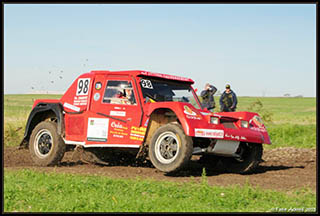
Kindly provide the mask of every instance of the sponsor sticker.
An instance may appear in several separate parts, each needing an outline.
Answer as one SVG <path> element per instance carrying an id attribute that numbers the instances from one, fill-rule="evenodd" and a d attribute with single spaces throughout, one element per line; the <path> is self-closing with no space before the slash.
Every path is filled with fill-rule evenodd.
<path id="1" fill-rule="evenodd" d="M 110 111 L 110 116 L 122 116 L 122 117 L 126 116 L 126 112 L 122 111 L 112 111 L 114 110 Z"/>
<path id="2" fill-rule="evenodd" d="M 145 123 L 144 126 L 147 127 L 149 122 L 149 118 L 148 118 Z"/>
<path id="3" fill-rule="evenodd" d="M 108 135 L 108 131 L 109 119 L 101 118 L 88 118 L 88 123 L 87 136 L 87 140 L 90 141 L 100 141 L 104 142 L 107 141 Z"/>
<path id="4" fill-rule="evenodd" d="M 78 112 L 80 111 L 80 107 L 78 107 L 68 103 L 64 103 L 64 105 L 63 106 L 70 109 L 75 111 Z"/>
<path id="5" fill-rule="evenodd" d="M 230 138 L 240 140 L 247 140 L 247 138 L 243 136 L 241 136 L 235 135 L 235 136 L 231 134 L 232 135 L 228 134 L 225 134 L 226 139 L 227 138 Z"/>
<path id="6" fill-rule="evenodd" d="M 261 132 L 267 132 L 265 128 L 252 127 L 249 129 Z"/>
<path id="7" fill-rule="evenodd" d="M 100 96 L 100 94 L 99 93 L 95 93 L 94 96 L 94 100 L 97 101 L 99 100 Z"/>
<path id="8" fill-rule="evenodd" d="M 186 105 L 184 107 L 184 113 L 188 115 L 195 116 L 197 115 L 191 108 Z"/>
<path id="9" fill-rule="evenodd" d="M 98 90 L 100 90 L 102 87 L 102 83 L 101 82 L 97 82 L 95 85 L 95 89 Z"/>
<path id="10" fill-rule="evenodd" d="M 122 139 L 123 138 L 125 137 L 122 135 L 116 134 L 112 134 L 113 137 Z"/>
<path id="11" fill-rule="evenodd" d="M 185 113 L 187 118 L 190 119 L 197 120 L 201 120 L 201 116 L 194 112 L 191 108 L 186 105 L 184 107 L 184 113 Z"/>
<path id="12" fill-rule="evenodd" d="M 119 122 L 111 122 L 111 124 L 110 124 L 112 128 L 120 129 L 124 130 L 129 129 L 123 125 Z"/>
<path id="13" fill-rule="evenodd" d="M 78 105 L 82 106 L 83 105 L 87 105 L 88 96 L 75 96 L 74 99 L 73 105 L 74 103 L 74 105 Z"/>
<path id="14" fill-rule="evenodd" d="M 211 129 L 200 129 L 196 128 L 195 131 L 195 135 L 196 137 L 200 137 L 217 138 L 223 138 L 224 136 L 224 132 L 223 130 Z"/>
<path id="15" fill-rule="evenodd" d="M 187 115 L 185 116 L 189 119 L 197 120 L 201 120 L 202 119 L 198 116 L 195 116 Z"/>
<path id="16" fill-rule="evenodd" d="M 146 128 L 144 127 L 138 127 L 132 126 L 131 128 L 130 135 L 130 139 L 134 140 L 143 141 L 146 131 Z"/>
<path id="17" fill-rule="evenodd" d="M 122 139 L 123 137 L 128 135 L 128 133 L 120 131 L 112 131 L 114 130 L 110 131 L 110 134 L 112 134 L 114 138 L 115 137 L 120 137 L 120 135 Z M 114 136 L 117 135 L 119 136 Z"/>
<path id="18" fill-rule="evenodd" d="M 113 121 L 113 122 L 110 123 L 110 135 L 111 133 L 113 137 L 118 138 L 123 138 L 128 135 L 128 130 L 127 132 L 128 127 L 124 126 L 122 123 Z"/>

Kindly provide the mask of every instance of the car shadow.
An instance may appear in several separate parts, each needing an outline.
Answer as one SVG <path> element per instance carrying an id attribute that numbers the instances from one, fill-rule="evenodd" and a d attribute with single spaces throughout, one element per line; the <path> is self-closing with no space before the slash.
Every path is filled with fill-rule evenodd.
<path id="1" fill-rule="evenodd" d="M 150 161 L 146 160 L 137 160 L 129 158 L 129 159 L 118 158 L 117 160 L 107 160 L 101 161 L 102 163 L 91 161 L 85 160 L 81 158 L 81 159 L 74 160 L 76 159 L 60 162 L 58 165 L 58 167 L 71 167 L 85 165 L 92 165 L 102 167 L 122 166 L 125 167 L 142 167 L 146 168 L 146 167 L 150 168 L 154 168 L 154 167 Z"/>
<path id="2" fill-rule="evenodd" d="M 272 166 L 259 165 L 261 166 L 258 166 L 256 170 L 254 170 L 256 171 L 250 174 L 258 174 L 265 173 L 271 171 L 287 170 L 290 169 L 294 168 L 298 168 L 302 169 L 306 167 L 302 166 L 286 166 L 282 165 Z"/>
<path id="3" fill-rule="evenodd" d="M 87 164 L 85 163 L 84 162 L 79 160 L 80 161 L 68 161 L 60 162 L 58 165 L 58 167 L 71 167 L 81 165 Z"/>
<path id="4" fill-rule="evenodd" d="M 149 160 L 145 159 L 141 160 L 126 156 L 116 155 L 116 158 L 107 158 L 110 160 L 104 160 L 105 164 L 94 163 L 79 159 L 77 160 L 71 160 L 61 162 L 58 166 L 63 167 L 68 167 L 79 166 L 83 165 L 90 164 L 101 167 L 105 167 L 106 166 L 110 167 L 115 166 L 132 167 L 151 168 L 156 169 Z M 209 176 L 215 176 L 223 174 L 233 174 L 225 170 L 223 165 L 220 161 L 215 167 L 201 163 L 197 160 L 190 160 L 186 167 L 181 170 L 177 172 L 171 173 L 164 173 L 165 176 L 172 177 L 199 177 L 204 175 Z M 295 168 L 299 168 L 303 169 L 305 166 L 296 166 L 274 165 L 267 166 L 262 163 L 254 170 L 254 172 L 242 174 L 237 175 L 246 175 L 250 176 L 251 175 L 262 174 L 267 172 L 276 171 L 286 170 Z"/>
<path id="5" fill-rule="evenodd" d="M 219 164 L 215 167 L 210 167 L 199 163 L 195 161 L 191 161 L 188 165 L 187 167 L 180 171 L 175 173 L 170 173 L 164 174 L 165 176 L 172 177 L 199 177 L 204 175 L 209 176 L 217 176 L 223 174 L 238 174 L 226 171 L 223 167 L 224 166 L 219 166 Z M 254 171 L 249 173 L 239 174 L 237 175 L 244 175 L 249 176 L 259 174 L 261 174 L 273 171 L 277 171 L 286 170 L 296 168 L 304 169 L 304 166 L 289 166 L 281 165 L 273 166 L 259 165 Z"/>

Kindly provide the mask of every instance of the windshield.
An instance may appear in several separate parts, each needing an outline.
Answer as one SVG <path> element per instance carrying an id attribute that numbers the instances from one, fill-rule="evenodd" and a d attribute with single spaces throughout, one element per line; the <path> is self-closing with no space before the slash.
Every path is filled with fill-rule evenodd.
<path id="1" fill-rule="evenodd" d="M 167 102 L 171 101 L 180 102 L 186 102 L 192 104 L 196 109 L 200 109 L 200 108 L 197 102 L 197 98 L 194 97 L 192 88 L 191 88 L 190 84 L 174 82 L 174 81 L 159 80 L 150 78 L 142 78 L 140 81 L 140 85 L 142 90 L 143 96 L 146 102 L 150 101 L 151 102 L 155 101 L 156 102 Z"/>

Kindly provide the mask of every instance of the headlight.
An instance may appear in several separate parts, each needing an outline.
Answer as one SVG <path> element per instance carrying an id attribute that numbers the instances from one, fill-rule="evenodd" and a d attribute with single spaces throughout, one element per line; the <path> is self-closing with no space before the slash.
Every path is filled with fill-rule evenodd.
<path id="1" fill-rule="evenodd" d="M 217 117 L 210 117 L 210 123 L 213 124 L 217 124 L 215 125 L 219 124 L 219 118 Z"/>
<path id="2" fill-rule="evenodd" d="M 241 120 L 241 127 L 246 128 L 248 128 L 249 124 L 249 122 L 244 120 Z"/>

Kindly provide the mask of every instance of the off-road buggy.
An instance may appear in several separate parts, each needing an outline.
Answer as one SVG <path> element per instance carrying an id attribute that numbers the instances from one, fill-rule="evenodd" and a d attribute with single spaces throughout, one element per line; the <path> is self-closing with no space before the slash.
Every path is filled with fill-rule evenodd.
<path id="1" fill-rule="evenodd" d="M 42 166 L 56 165 L 61 161 L 66 151 L 78 147 L 95 153 L 97 157 L 101 159 L 106 151 L 116 148 L 133 152 L 138 157 L 147 157 L 157 169 L 167 173 L 176 172 L 185 166 L 193 154 L 199 154 L 214 166 L 219 159 L 228 171 L 242 173 L 253 171 L 260 163 L 263 152 L 263 144 L 271 144 L 267 131 L 261 119 L 257 113 L 249 112 L 228 112 L 212 113 L 202 107 L 197 95 L 192 86 L 194 82 L 192 79 L 170 75 L 136 70 L 138 71 L 94 71 L 80 75 L 59 100 L 36 100 L 28 119 L 24 136 L 21 146 L 29 147 L 30 153 L 35 163 Z"/>

